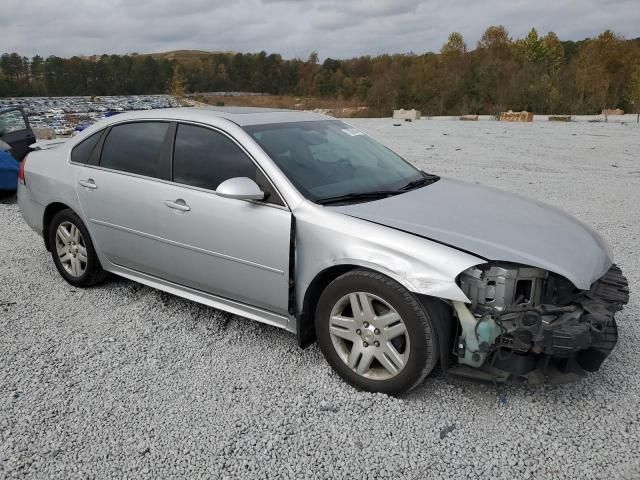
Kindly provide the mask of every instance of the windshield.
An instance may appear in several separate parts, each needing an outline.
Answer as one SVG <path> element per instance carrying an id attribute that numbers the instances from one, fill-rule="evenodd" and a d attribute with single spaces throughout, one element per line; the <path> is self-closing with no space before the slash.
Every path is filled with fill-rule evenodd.
<path id="1" fill-rule="evenodd" d="M 402 193 L 402 188 L 414 182 L 419 183 L 424 176 L 421 172 L 396 154 L 358 130 L 340 121 L 334 120 L 313 121 L 246 126 L 244 128 L 261 146 L 302 194 L 311 201 L 320 203 L 326 199 L 345 196 L 380 192 L 393 193 Z"/>

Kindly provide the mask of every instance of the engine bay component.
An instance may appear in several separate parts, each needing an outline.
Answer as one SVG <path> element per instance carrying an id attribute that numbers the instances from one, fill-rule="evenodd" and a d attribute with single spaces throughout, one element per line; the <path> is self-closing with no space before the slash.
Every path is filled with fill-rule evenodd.
<path id="1" fill-rule="evenodd" d="M 463 302 L 453 301 L 453 305 L 459 320 L 461 324 L 463 333 L 460 337 L 457 349 L 460 357 L 460 362 L 474 367 L 478 367 L 482 365 L 486 359 L 488 352 L 497 335 L 499 330 L 494 320 L 489 316 L 483 318 L 477 319 Z"/>
<path id="2" fill-rule="evenodd" d="M 540 305 L 547 272 L 541 269 L 505 263 L 495 263 L 471 268 L 460 274 L 460 287 L 471 301 L 470 308 L 462 302 L 453 302 L 453 306 L 460 321 L 462 332 L 458 347 L 459 362 L 474 367 L 480 367 L 485 361 L 498 335 L 515 329 L 516 325 L 508 322 L 499 324 L 495 322 L 502 312 L 510 311 L 514 307 L 521 308 L 532 307 Z M 463 352 L 461 348 L 462 343 L 465 347 Z"/>
<path id="3" fill-rule="evenodd" d="M 500 381 L 514 376 L 537 384 L 550 376 L 572 378 L 598 369 L 617 343 L 617 329 L 614 316 L 629 300 L 628 282 L 616 264 L 588 290 L 578 290 L 565 279 L 540 269 L 507 264 L 489 264 L 467 270 L 460 277 L 460 286 L 471 301 L 470 306 L 459 302 L 453 303 L 461 328 L 456 351 L 459 364 L 479 368 Z"/>
<path id="4" fill-rule="evenodd" d="M 540 304 L 545 281 L 548 276 L 548 272 L 542 269 L 509 264 L 489 264 L 469 269 L 460 276 L 460 287 L 471 301 L 471 309 L 475 311 L 479 307 L 493 309 L 497 311 L 502 311 L 513 306 L 536 306 Z"/>

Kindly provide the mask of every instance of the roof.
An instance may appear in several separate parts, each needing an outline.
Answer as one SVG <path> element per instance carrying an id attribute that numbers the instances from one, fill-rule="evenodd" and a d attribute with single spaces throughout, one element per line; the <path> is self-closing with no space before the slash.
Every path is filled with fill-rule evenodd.
<path id="1" fill-rule="evenodd" d="M 113 120 L 140 119 L 166 119 L 198 121 L 205 123 L 213 117 L 223 118 L 242 126 L 290 122 L 314 121 L 323 120 L 333 120 L 333 117 L 315 113 L 293 110 L 245 107 L 212 107 L 193 107 L 160 109 L 130 112 L 115 115 L 109 118 Z"/>

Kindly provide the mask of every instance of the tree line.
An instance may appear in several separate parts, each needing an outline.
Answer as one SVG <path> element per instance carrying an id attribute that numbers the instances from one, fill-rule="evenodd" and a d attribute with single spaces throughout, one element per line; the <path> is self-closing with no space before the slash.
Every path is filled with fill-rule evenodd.
<path id="1" fill-rule="evenodd" d="M 607 30 L 595 38 L 578 41 L 561 41 L 553 31 L 541 36 L 534 28 L 523 38 L 512 38 L 503 26 L 488 27 L 475 47 L 471 50 L 460 33 L 453 32 L 438 53 L 381 55 L 342 59 L 327 58 L 321 63 L 316 52 L 305 59 L 284 59 L 280 54 L 254 53 L 211 53 L 177 59 L 148 55 L 110 55 L 62 58 L 56 56 L 27 58 L 13 52 L 0 55 L 0 96 L 124 95 L 175 92 L 239 91 L 286 95 L 327 97 L 360 101 L 377 114 L 389 114 L 393 108 L 416 108 L 428 115 L 455 115 L 467 113 L 492 114 L 508 109 L 545 113 L 594 114 L 605 108 L 620 108 L 631 113 L 640 110 L 640 39 L 627 40 Z"/>

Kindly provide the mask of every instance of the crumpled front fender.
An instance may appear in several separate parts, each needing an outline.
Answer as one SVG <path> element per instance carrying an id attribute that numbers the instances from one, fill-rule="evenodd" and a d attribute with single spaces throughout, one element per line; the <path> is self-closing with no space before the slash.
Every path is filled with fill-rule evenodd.
<path id="1" fill-rule="evenodd" d="M 363 220 L 343 215 L 322 207 L 306 202 L 298 207 L 294 213 L 296 220 L 296 301 L 299 311 L 303 304 L 305 292 L 316 276 L 332 267 L 342 265 L 353 265 L 377 271 L 388 276 L 415 293 L 466 303 L 470 301 L 455 282 L 458 274 L 472 266 L 484 263 L 483 259 L 435 242 L 410 234 Z"/>

